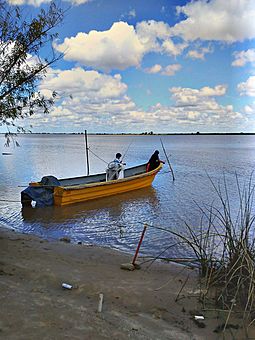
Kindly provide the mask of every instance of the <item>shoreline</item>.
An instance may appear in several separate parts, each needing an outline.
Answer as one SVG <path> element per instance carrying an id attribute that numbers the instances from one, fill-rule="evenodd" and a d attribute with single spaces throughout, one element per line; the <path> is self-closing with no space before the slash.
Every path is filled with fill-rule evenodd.
<path id="1" fill-rule="evenodd" d="M 134 133 L 130 132 L 132 133 L 88 133 L 88 135 L 95 136 L 179 136 L 194 135 L 198 136 L 203 135 L 207 136 L 208 135 L 227 135 L 225 136 L 232 135 L 255 135 L 255 132 L 203 132 L 171 133 Z M 18 133 L 17 136 L 38 135 L 84 135 L 84 132 L 33 132 L 29 133 Z M 5 135 L 5 133 L 0 133 L 0 135 Z"/>
<path id="2" fill-rule="evenodd" d="M 203 313 L 197 301 L 198 297 L 197 292 L 198 284 L 196 271 L 189 268 L 175 264 L 157 262 L 148 268 L 148 264 L 142 264 L 141 269 L 131 272 L 119 269 L 122 263 L 128 263 L 132 260 L 129 255 L 107 248 L 75 244 L 58 241 L 48 241 L 32 235 L 24 234 L 0 226 L 0 274 L 2 287 L 0 294 L 0 337 L 7 339 L 58 339 L 129 339 L 191 339 L 195 340 L 210 339 L 221 339 L 220 335 L 213 332 L 220 322 L 218 318 L 205 316 L 203 323 L 204 328 L 200 328 L 194 321 L 194 316 Z M 103 294 L 102 312 L 98 313 L 99 294 Z M 70 290 L 62 288 L 62 283 L 71 284 L 74 288 Z M 240 330 L 234 330 L 237 339 L 244 339 L 241 335 Z"/>

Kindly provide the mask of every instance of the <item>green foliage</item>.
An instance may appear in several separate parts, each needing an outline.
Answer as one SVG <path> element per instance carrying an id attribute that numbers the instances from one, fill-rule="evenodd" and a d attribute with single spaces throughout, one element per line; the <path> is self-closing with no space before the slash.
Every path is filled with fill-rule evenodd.
<path id="1" fill-rule="evenodd" d="M 48 67 L 62 57 L 60 54 L 56 55 L 52 49 L 48 59 L 41 59 L 40 54 L 42 49 L 48 45 L 52 46 L 52 41 L 58 36 L 53 30 L 63 21 L 63 11 L 53 2 L 49 5 L 48 10 L 41 9 L 36 17 L 28 19 L 24 16 L 19 7 L 11 6 L 4 0 L 0 0 L 0 125 L 7 125 L 7 129 L 11 125 L 16 127 L 14 120 L 31 116 L 36 112 L 49 113 L 49 108 L 53 105 L 56 94 L 54 91 L 49 99 L 36 90 L 39 83 L 45 75 Z M 23 130 L 19 126 L 18 131 Z"/>

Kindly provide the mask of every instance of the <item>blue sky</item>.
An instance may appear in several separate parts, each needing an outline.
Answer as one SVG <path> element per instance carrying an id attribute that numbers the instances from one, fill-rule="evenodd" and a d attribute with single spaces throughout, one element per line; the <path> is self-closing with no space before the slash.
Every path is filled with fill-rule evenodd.
<path id="1" fill-rule="evenodd" d="M 75 0 L 61 3 L 61 7 L 66 8 L 70 6 L 63 23 L 58 29 L 59 37 L 54 43 L 54 49 L 64 54 L 64 58 L 49 69 L 47 77 L 39 85 L 40 91 L 47 95 L 54 90 L 58 92 L 58 98 L 49 115 L 45 116 L 38 112 L 34 117 L 20 122 L 26 127 L 33 124 L 33 132 L 82 132 L 85 128 L 90 132 L 115 133 L 152 131 L 156 133 L 213 132 L 255 132 L 255 74 L 254 70 L 255 58 L 255 0 L 196 0 L 192 1 L 148 0 Z M 26 11 L 37 11 L 40 6 L 48 6 L 44 0 L 12 0 Z"/>

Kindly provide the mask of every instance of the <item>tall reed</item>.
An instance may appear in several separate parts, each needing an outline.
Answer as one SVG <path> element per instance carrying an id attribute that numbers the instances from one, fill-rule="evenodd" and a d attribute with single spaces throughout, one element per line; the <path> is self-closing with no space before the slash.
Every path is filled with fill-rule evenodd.
<path id="1" fill-rule="evenodd" d="M 195 228 L 186 223 L 186 228 L 185 233 L 174 233 L 193 253 L 199 265 L 201 283 L 203 283 L 202 296 L 204 304 L 208 303 L 212 295 L 215 308 L 224 310 L 228 312 L 225 325 L 225 328 L 229 320 L 231 313 L 235 311 L 242 311 L 243 320 L 248 326 L 255 321 L 255 254 L 254 223 L 255 219 L 253 203 L 254 203 L 254 191 L 253 176 L 251 174 L 248 180 L 241 186 L 239 178 L 235 174 L 236 192 L 236 196 L 239 204 L 235 210 L 231 205 L 232 199 L 230 201 L 229 190 L 225 176 L 222 183 L 216 184 L 209 178 L 217 197 L 217 203 L 215 202 L 209 206 L 199 206 L 201 213 L 201 219 L 199 227 Z"/>

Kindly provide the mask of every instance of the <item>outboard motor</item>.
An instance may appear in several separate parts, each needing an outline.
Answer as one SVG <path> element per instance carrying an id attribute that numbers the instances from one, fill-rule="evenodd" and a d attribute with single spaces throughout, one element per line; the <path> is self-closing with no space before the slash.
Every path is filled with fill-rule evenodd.
<path id="1" fill-rule="evenodd" d="M 60 185 L 60 183 L 56 177 L 52 176 L 44 176 L 38 184 L 39 185 L 31 185 L 21 192 L 21 200 L 22 206 L 30 206 L 33 200 L 34 202 L 35 200 L 37 208 L 38 207 L 50 206 L 54 205 L 54 187 Z"/>

